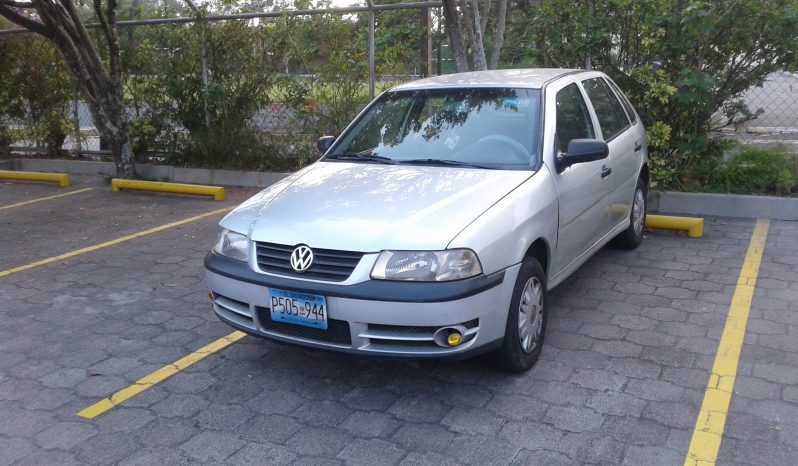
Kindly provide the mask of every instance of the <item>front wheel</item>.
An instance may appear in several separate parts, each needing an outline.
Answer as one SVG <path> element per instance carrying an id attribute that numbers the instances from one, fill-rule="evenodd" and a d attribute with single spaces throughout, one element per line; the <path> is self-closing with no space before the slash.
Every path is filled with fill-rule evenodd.
<path id="1" fill-rule="evenodd" d="M 545 271 L 536 259 L 528 258 L 522 264 L 516 281 L 508 314 L 503 346 L 494 353 L 494 361 L 498 367 L 512 372 L 521 373 L 530 369 L 539 358 L 544 340 L 547 320 L 547 288 Z"/>
<path id="2" fill-rule="evenodd" d="M 616 237 L 612 243 L 614 246 L 625 249 L 635 249 L 641 244 L 643 239 L 646 216 L 646 202 L 647 191 L 645 183 L 642 179 L 638 179 L 632 203 L 630 215 L 630 226 Z"/>

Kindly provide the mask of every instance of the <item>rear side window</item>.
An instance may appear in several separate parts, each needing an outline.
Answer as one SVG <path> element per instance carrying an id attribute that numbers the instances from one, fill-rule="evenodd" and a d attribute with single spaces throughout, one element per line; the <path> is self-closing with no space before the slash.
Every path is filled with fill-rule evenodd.
<path id="1" fill-rule="evenodd" d="M 592 103 L 601 127 L 605 140 L 610 140 L 630 126 L 629 120 L 624 112 L 620 103 L 614 93 L 612 93 L 602 78 L 593 78 L 582 82 Z"/>
<path id="2" fill-rule="evenodd" d="M 574 139 L 595 139 L 595 134 L 592 122 L 585 102 L 576 84 L 572 83 L 558 92 L 556 96 L 556 129 L 558 148 L 559 151 L 565 151 L 570 141 Z"/>
<path id="3" fill-rule="evenodd" d="M 633 125 L 637 123 L 637 118 L 633 108 L 627 97 L 625 95 L 614 82 L 610 80 L 606 80 L 610 86 L 615 92 L 620 99 L 621 103 L 626 111 L 627 115 L 631 120 Z"/>

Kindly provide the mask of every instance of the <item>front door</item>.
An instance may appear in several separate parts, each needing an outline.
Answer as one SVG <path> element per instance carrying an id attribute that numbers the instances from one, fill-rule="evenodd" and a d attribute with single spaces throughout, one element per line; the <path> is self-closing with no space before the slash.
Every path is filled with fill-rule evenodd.
<path id="1" fill-rule="evenodd" d="M 608 163 L 607 159 L 573 165 L 558 173 L 552 172 L 559 191 L 559 232 L 553 270 L 555 274 L 561 272 L 579 258 L 605 234 L 605 227 L 608 223 L 609 198 L 611 191 L 610 179 L 605 175 Z M 581 91 L 576 83 L 571 83 L 556 93 L 556 132 L 555 143 L 558 153 L 565 152 L 570 141 L 574 139 L 593 139 L 597 137 L 593 122 Z"/>

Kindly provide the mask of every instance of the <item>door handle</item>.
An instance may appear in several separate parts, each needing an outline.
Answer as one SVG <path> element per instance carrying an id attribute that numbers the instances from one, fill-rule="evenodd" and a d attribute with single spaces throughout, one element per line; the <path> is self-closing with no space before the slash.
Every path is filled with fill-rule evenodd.
<path id="1" fill-rule="evenodd" d="M 611 168 L 610 168 L 605 165 L 603 167 L 602 165 L 601 178 L 605 178 L 611 174 L 612 172 Z"/>
<path id="2" fill-rule="evenodd" d="M 635 152 L 639 152 L 642 148 L 643 147 L 643 143 L 642 139 L 640 140 L 635 141 L 635 146 L 634 150 Z"/>

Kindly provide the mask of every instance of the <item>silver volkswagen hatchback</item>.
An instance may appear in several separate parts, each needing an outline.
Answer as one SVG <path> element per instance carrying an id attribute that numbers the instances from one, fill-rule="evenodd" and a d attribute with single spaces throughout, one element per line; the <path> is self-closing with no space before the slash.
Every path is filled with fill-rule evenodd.
<path id="1" fill-rule="evenodd" d="M 222 219 L 218 241 L 204 261 L 215 312 L 221 320 L 247 333 L 294 344 L 356 354 L 402 357 L 462 357 L 490 351 L 500 366 L 521 373 L 536 362 L 544 340 L 547 318 L 547 294 L 610 240 L 626 249 L 638 246 L 643 238 L 649 170 L 644 128 L 637 114 L 615 84 L 601 72 L 558 69 L 532 69 L 463 73 L 424 79 L 399 86 L 380 95 L 336 138 L 320 138 L 321 159 L 255 195 Z"/>

